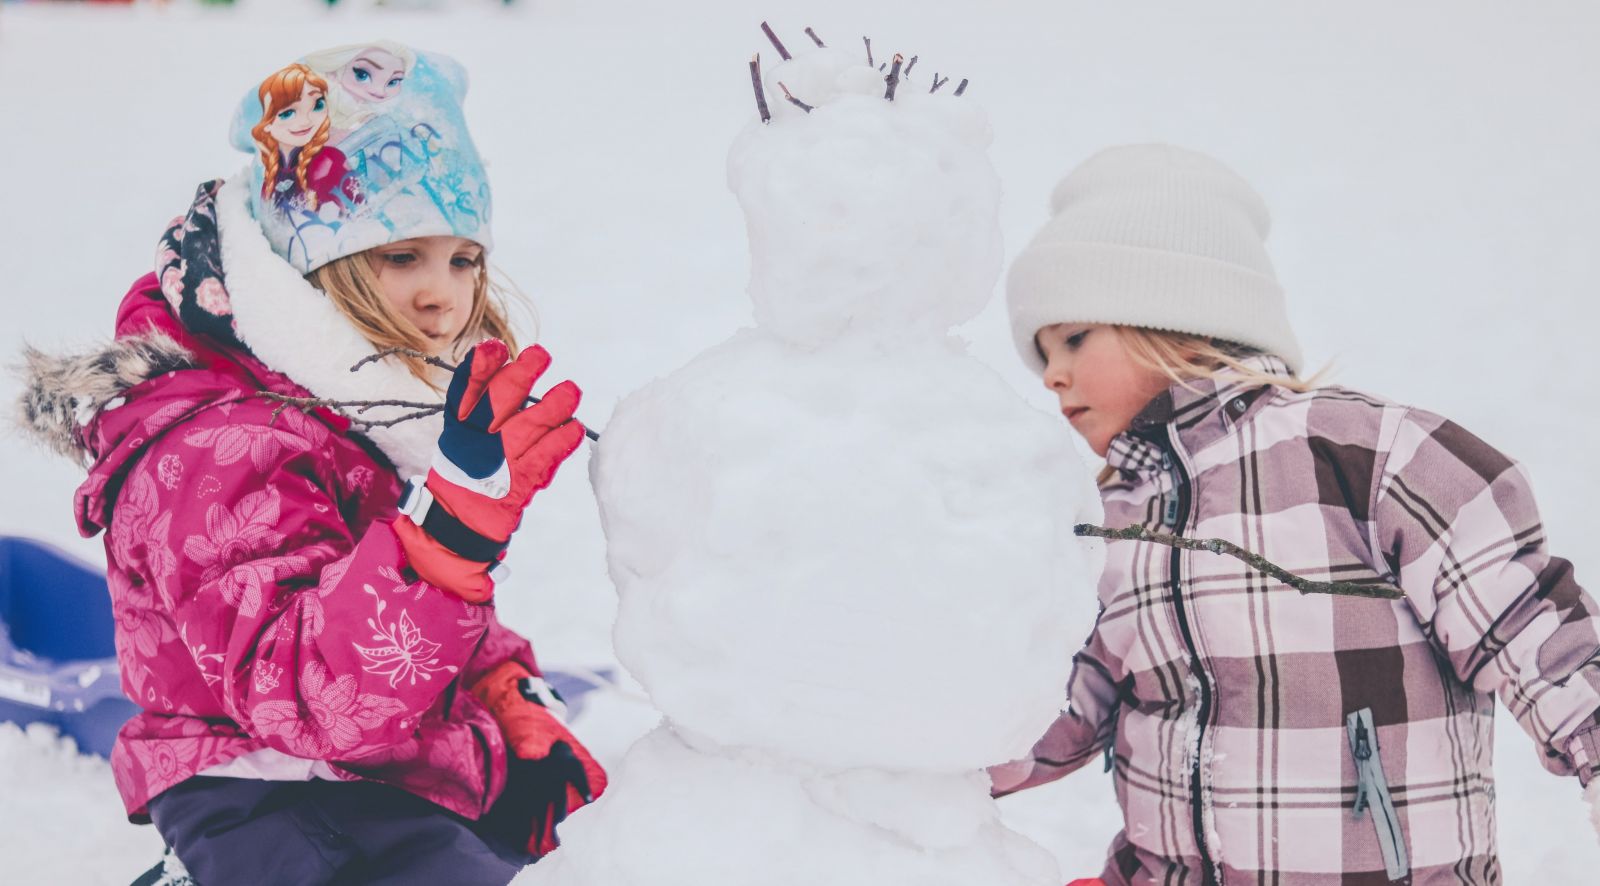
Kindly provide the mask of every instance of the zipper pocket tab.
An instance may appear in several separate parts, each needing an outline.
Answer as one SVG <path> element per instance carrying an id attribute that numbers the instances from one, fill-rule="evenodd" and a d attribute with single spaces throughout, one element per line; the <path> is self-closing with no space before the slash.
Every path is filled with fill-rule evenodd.
<path id="1" fill-rule="evenodd" d="M 1370 809 L 1387 874 L 1391 881 L 1403 880 L 1410 874 L 1409 858 L 1400 824 L 1381 764 L 1380 750 L 1370 708 L 1365 708 L 1347 715 L 1347 734 L 1355 763 L 1357 783 L 1353 813 L 1357 818 Z"/>

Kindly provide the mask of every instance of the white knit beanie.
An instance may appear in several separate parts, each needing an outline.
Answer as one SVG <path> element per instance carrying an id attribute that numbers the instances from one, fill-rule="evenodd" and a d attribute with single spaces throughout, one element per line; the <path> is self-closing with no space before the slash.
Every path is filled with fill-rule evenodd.
<path id="1" fill-rule="evenodd" d="M 1118 324 L 1195 334 L 1246 345 L 1280 357 L 1297 373 L 1303 357 L 1287 316 L 1284 295 L 1263 245 L 1271 222 L 1263 200 L 1242 178 L 1214 158 L 1176 147 L 1156 144 L 1115 147 L 1097 153 L 1068 174 L 1055 188 L 1051 200 L 1052 218 L 1015 260 L 1008 277 L 1008 307 L 1015 340 L 1024 362 L 1042 375 L 1044 368 L 1033 339 L 1042 327 L 1068 322 Z"/>

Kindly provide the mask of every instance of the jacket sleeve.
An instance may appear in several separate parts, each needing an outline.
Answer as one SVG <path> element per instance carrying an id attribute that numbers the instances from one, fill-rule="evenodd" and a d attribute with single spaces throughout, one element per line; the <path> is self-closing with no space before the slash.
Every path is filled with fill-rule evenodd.
<path id="1" fill-rule="evenodd" d="M 171 524 L 148 543 L 144 570 L 222 712 L 268 746 L 296 757 L 353 761 L 405 739 L 468 661 L 492 619 L 492 609 L 467 602 L 422 581 L 407 581 L 403 550 L 389 522 L 372 523 L 357 538 L 342 514 L 335 467 L 314 421 L 290 410 L 273 420 L 270 407 L 252 401 L 203 410 L 156 441 L 129 473 L 113 520 L 130 504 L 133 511 L 170 513 Z"/>
<path id="2" fill-rule="evenodd" d="M 470 688 L 484 676 L 505 662 L 514 661 L 521 665 L 532 675 L 542 676 L 531 645 L 528 640 L 502 623 L 493 609 L 488 609 L 486 631 L 480 647 L 468 662 L 462 673 L 462 685 Z"/>
<path id="3" fill-rule="evenodd" d="M 1570 562 L 1550 555 L 1527 473 L 1519 465 L 1457 425 L 1430 413 L 1410 409 L 1397 421 L 1375 489 L 1372 519 L 1375 562 L 1386 564 L 1431 641 L 1461 681 L 1479 691 L 1497 693 L 1526 732 L 1539 744 L 1545 766 L 1561 775 L 1577 773 L 1586 786 L 1596 771 L 1600 732 L 1600 608 L 1577 583 Z"/>
<path id="4" fill-rule="evenodd" d="M 1104 663 L 1107 659 L 1102 648 L 1097 617 L 1096 626 L 1083 648 L 1074 657 L 1073 668 L 1068 682 L 1066 703 L 1061 713 L 1032 748 L 1030 769 L 1022 780 L 994 792 L 997 797 L 1051 782 L 1071 773 L 1099 755 L 1114 738 L 1116 715 L 1121 701 L 1115 681 Z"/>

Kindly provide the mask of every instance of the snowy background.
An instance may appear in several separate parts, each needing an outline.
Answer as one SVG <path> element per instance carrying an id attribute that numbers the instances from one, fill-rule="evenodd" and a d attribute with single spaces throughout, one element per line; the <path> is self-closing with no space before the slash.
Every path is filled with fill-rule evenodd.
<path id="1" fill-rule="evenodd" d="M 616 401 L 750 322 L 744 220 L 725 182 L 727 148 L 754 110 L 746 65 L 752 52 L 772 53 L 756 28 L 764 17 L 795 46 L 808 24 L 830 43 L 921 54 L 921 66 L 973 80 L 967 97 L 987 107 L 1004 194 L 1001 217 L 1008 257 L 1043 223 L 1048 189 L 1071 166 L 1105 145 L 1163 139 L 1218 155 L 1260 188 L 1277 221 L 1270 244 L 1310 366 L 1334 362 L 1335 381 L 1445 413 L 1530 467 L 1555 551 L 1575 561 L 1579 579 L 1600 590 L 1600 474 L 1586 458 L 1600 435 L 1593 390 L 1600 203 L 1600 67 L 1592 52 L 1600 11 L 1592 2 L 1192 2 L 1109 3 L 917 0 L 683 3 L 460 0 L 444 13 L 375 12 L 351 0 L 331 12 L 314 0 L 244 0 L 230 11 L 174 2 L 165 6 L 0 5 L 0 253 L 8 270 L 0 358 L 10 363 L 23 341 L 59 349 L 107 336 L 117 298 L 152 263 L 154 239 L 202 180 L 243 165 L 224 138 L 233 103 L 265 72 L 314 47 L 384 36 L 457 55 L 474 77 L 467 114 L 496 188 L 496 262 L 535 302 L 543 342 L 588 394 L 580 417 L 602 431 Z M 43 736 L 0 725 L 0 849 L 9 877 L 59 883 L 125 883 L 157 855 L 154 830 L 125 825 L 105 765 L 69 754 Z M 518 577 L 500 596 L 502 617 L 531 636 L 547 666 L 613 668 L 609 628 L 616 605 L 582 453 L 535 506 L 513 552 Z M 1545 774 L 1517 726 L 1503 717 L 1497 771 L 1506 882 L 1578 882 L 1600 862 L 1575 784 Z M 1094 768 L 1003 803 L 1009 821 L 1057 853 L 1067 873 L 1094 873 L 1118 818 L 1107 778 Z M 68 505 L 79 471 L 12 435 L 0 438 L 0 532 L 42 537 L 92 562 L 103 562 L 100 541 L 78 539 Z M 604 758 L 615 761 L 655 714 L 626 688 L 595 699 L 577 728 Z M 974 352 L 1044 410 L 1053 401 L 1015 359 L 999 300 L 962 331 Z M 9 403 L 17 385 L 6 375 L 0 393 Z"/>

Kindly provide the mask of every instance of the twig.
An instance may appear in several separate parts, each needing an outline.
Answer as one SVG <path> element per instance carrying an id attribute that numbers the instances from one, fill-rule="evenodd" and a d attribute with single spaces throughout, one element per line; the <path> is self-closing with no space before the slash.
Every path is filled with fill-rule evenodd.
<path id="1" fill-rule="evenodd" d="M 763 21 L 760 27 L 763 32 L 778 51 L 782 60 L 789 61 L 792 57 L 783 44 L 778 38 L 770 27 L 767 22 Z"/>
<path id="2" fill-rule="evenodd" d="M 877 69 L 881 72 L 885 70 L 887 66 L 887 63 L 880 63 Z"/>
<path id="3" fill-rule="evenodd" d="M 366 428 L 391 426 L 405 421 L 427 417 L 443 410 L 443 404 L 396 400 L 360 401 L 337 401 L 318 398 L 301 398 L 264 391 L 259 395 L 282 404 L 273 414 L 274 419 L 286 406 L 292 405 L 304 408 L 326 407 L 334 409 L 356 424 Z M 382 350 L 357 362 L 350 371 L 354 372 L 384 357 L 397 354 L 417 357 L 448 372 L 454 372 L 457 367 L 443 360 L 412 349 L 398 347 Z M 376 421 L 356 418 L 343 410 L 354 408 L 358 414 L 379 406 L 411 409 L 415 411 L 396 418 Z M 598 443 L 600 437 L 598 432 L 585 427 L 585 436 Z M 542 398 L 529 396 L 525 402 L 529 404 L 539 404 Z M 758 90 L 758 99 L 763 94 Z"/>
<path id="4" fill-rule="evenodd" d="M 825 44 L 821 39 L 814 31 L 811 27 L 806 27 L 804 33 L 812 39 L 817 47 L 821 48 L 825 48 Z"/>
<path id="5" fill-rule="evenodd" d="M 866 46 L 867 58 L 867 64 L 870 68 L 874 66 L 874 61 L 872 53 L 870 37 L 863 36 L 863 39 Z"/>
<path id="6" fill-rule="evenodd" d="M 752 84 L 761 120 L 764 124 L 769 123 L 771 119 L 771 114 L 768 107 L 761 78 L 760 69 L 759 52 L 752 57 L 750 64 L 750 69 Z"/>
<path id="7" fill-rule="evenodd" d="M 422 360 L 426 363 L 448 371 L 454 371 L 454 366 L 439 358 L 414 349 L 399 347 L 394 347 L 373 354 L 363 358 L 351 367 L 349 372 L 355 372 L 367 365 L 392 355 L 406 356 Z"/>
<path id="8" fill-rule="evenodd" d="M 893 58 L 892 68 L 886 78 L 886 88 L 885 99 L 892 101 L 899 82 L 903 60 L 903 56 L 897 52 Z"/>
<path id="9" fill-rule="evenodd" d="M 919 56 L 914 55 L 907 64 L 902 74 L 903 77 L 909 78 L 911 72 L 918 60 Z"/>
<path id="10" fill-rule="evenodd" d="M 964 78 L 957 87 L 954 93 L 955 96 L 962 96 L 968 84 L 968 80 Z"/>
<path id="11" fill-rule="evenodd" d="M 1402 590 L 1386 584 L 1359 584 L 1347 582 L 1321 582 L 1302 578 L 1235 544 L 1221 539 L 1197 539 L 1152 532 L 1140 526 L 1130 526 L 1119 531 L 1091 524 L 1077 524 L 1074 529 L 1076 535 L 1114 540 L 1147 541 L 1185 550 L 1204 551 L 1232 556 L 1298 590 L 1303 594 L 1318 593 L 1380 599 L 1399 599 L 1404 596 Z"/>
<path id="12" fill-rule="evenodd" d="M 420 410 L 442 411 L 442 404 L 433 404 L 422 402 L 389 399 L 368 401 L 354 400 L 345 401 L 311 397 L 297 397 L 270 391 L 259 391 L 259 396 L 272 401 L 303 408 L 329 408 L 341 410 L 352 409 L 359 413 L 375 407 L 390 407 Z"/>
<path id="13" fill-rule="evenodd" d="M 949 77 L 940 78 L 936 71 L 933 84 L 929 91 L 930 94 L 937 92 L 939 89 L 949 81 Z"/>
<path id="14" fill-rule="evenodd" d="M 793 104 L 809 114 L 814 108 L 792 95 L 786 86 L 780 81 L 778 84 L 786 99 Z"/>

